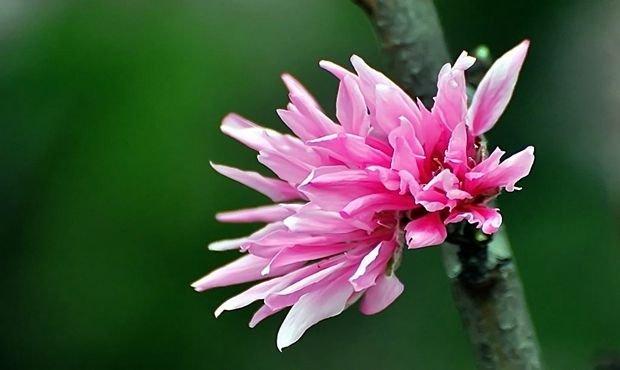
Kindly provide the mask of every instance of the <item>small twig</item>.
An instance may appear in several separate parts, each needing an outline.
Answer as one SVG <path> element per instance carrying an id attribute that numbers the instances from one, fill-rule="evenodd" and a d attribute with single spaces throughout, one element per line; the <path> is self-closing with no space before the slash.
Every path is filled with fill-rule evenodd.
<path id="1" fill-rule="evenodd" d="M 446 244 L 442 247 L 447 273 L 452 283 L 454 299 L 475 352 L 478 369 L 542 369 L 537 339 L 528 311 L 521 283 L 508 241 L 503 230 L 493 239 L 487 238 L 471 225 L 463 224 L 450 231 L 449 241 L 455 245 Z M 410 95 L 419 97 L 429 107 L 436 92 L 436 76 L 441 66 L 449 60 L 447 49 L 433 2 L 429 0 L 353 0 L 367 12 L 379 36 L 385 54 L 388 58 L 395 78 Z M 474 83 L 481 71 L 474 70 Z M 478 65 L 484 69 L 488 59 Z"/>

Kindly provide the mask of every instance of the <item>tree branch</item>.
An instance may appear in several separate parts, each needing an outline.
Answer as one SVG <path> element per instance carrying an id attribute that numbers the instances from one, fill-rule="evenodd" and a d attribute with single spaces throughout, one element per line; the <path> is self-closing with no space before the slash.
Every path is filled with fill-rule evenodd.
<path id="1" fill-rule="evenodd" d="M 474 349 L 478 369 L 542 369 L 537 339 L 527 307 L 520 278 L 505 234 L 503 230 L 492 240 L 468 224 L 461 224 L 451 230 L 449 241 L 453 243 L 442 246 L 447 273 L 452 286 L 454 300 Z M 431 0 L 353 0 L 367 12 L 377 32 L 395 78 L 410 95 L 419 97 L 429 107 L 436 92 L 436 76 L 442 65 L 450 60 L 434 5 Z"/>

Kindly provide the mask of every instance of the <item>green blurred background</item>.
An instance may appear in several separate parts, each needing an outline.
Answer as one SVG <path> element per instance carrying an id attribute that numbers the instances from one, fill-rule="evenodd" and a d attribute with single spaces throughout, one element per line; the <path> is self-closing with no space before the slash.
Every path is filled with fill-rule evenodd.
<path id="1" fill-rule="evenodd" d="M 286 104 L 286 93 L 278 75 L 285 70 L 299 77 L 333 113 L 337 82 L 316 65 L 322 58 L 345 64 L 353 52 L 380 68 L 383 62 L 366 15 L 347 0 L 64 1 L 4 0 L 0 2 L 0 222 L 1 238 L 0 369 L 375 369 L 473 369 L 472 355 L 453 304 L 437 247 L 408 253 L 399 274 L 406 286 L 405 293 L 385 312 L 368 318 L 352 309 L 311 329 L 296 345 L 280 354 L 275 348 L 275 337 L 282 313 L 251 330 L 246 326 L 253 310 L 234 311 L 216 320 L 211 313 L 225 298 L 241 290 L 238 286 L 197 295 L 188 284 L 236 254 L 207 252 L 208 241 L 248 234 L 254 226 L 219 225 L 213 218 L 215 211 L 265 204 L 267 199 L 214 173 L 208 166 L 208 160 L 259 170 L 254 153 L 218 132 L 219 121 L 227 112 L 236 111 L 270 127 L 284 129 L 274 110 Z M 485 42 L 497 56 L 527 36 L 533 44 L 510 108 L 491 135 L 491 142 L 513 152 L 531 144 L 536 146 L 537 160 L 532 175 L 522 182 L 524 190 L 500 199 L 548 369 L 587 369 L 620 350 L 620 254 L 618 229 L 620 225 L 620 71 L 620 1 L 467 1 L 441 0 L 436 2 L 453 55 Z"/>

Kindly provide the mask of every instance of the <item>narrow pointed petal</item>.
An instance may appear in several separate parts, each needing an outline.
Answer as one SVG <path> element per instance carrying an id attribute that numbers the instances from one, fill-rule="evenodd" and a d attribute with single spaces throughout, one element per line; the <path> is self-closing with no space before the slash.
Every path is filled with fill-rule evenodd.
<path id="1" fill-rule="evenodd" d="M 305 124 L 308 125 L 308 130 L 312 133 L 315 138 L 336 133 L 342 131 L 342 126 L 337 125 L 318 108 L 310 101 L 309 101 L 303 96 L 291 94 L 289 96 L 291 102 L 297 109 L 301 116 L 305 117 Z"/>
<path id="2" fill-rule="evenodd" d="M 375 114 L 375 108 L 376 96 L 375 94 L 377 85 L 386 85 L 401 90 L 397 85 L 382 73 L 369 66 L 363 59 L 356 55 L 353 55 L 350 60 L 359 78 L 359 84 L 367 105 L 371 114 Z M 406 96 L 406 94 L 402 91 L 402 95 Z"/>
<path id="3" fill-rule="evenodd" d="M 282 287 L 287 282 L 282 277 L 269 280 L 253 286 L 241 293 L 235 296 L 230 298 L 219 306 L 215 311 L 214 315 L 217 317 L 225 311 L 229 311 L 245 307 L 258 300 L 264 299 L 269 293 Z"/>
<path id="4" fill-rule="evenodd" d="M 525 40 L 496 60 L 484 77 L 478 87 L 472 101 L 471 107 L 469 108 L 467 121 L 474 136 L 478 136 L 486 132 L 493 127 L 508 105 L 518 78 L 519 73 L 527 53 L 529 45 L 529 40 Z"/>
<path id="5" fill-rule="evenodd" d="M 464 72 L 475 62 L 475 58 L 469 56 L 464 51 L 459 57 L 453 67 L 448 64 L 444 65 L 439 73 L 437 86 L 438 90 L 433 109 L 433 113 L 437 115 L 440 119 L 449 129 L 453 129 L 458 124 L 464 121 L 467 113 L 467 98 L 465 76 Z"/>
<path id="6" fill-rule="evenodd" d="M 455 199 L 462 198 L 464 195 L 467 199 L 466 193 L 456 192 L 459 188 L 459 179 L 449 169 L 445 169 L 431 179 L 427 184 L 423 186 L 422 190 L 418 191 L 415 196 L 416 203 L 422 205 L 428 212 L 435 212 L 447 208 L 451 209 L 455 207 L 457 203 Z"/>
<path id="7" fill-rule="evenodd" d="M 421 119 L 419 124 L 412 122 L 415 127 L 416 136 L 418 137 L 424 148 L 424 151 L 427 157 L 432 158 L 438 148 L 444 149 L 443 146 L 439 145 L 443 136 L 448 136 L 444 131 L 449 131 L 448 127 L 444 125 L 438 116 L 438 114 L 434 114 L 426 108 L 422 102 L 418 98 L 417 105 L 419 109 Z"/>
<path id="8" fill-rule="evenodd" d="M 268 273 L 271 269 L 297 262 L 306 262 L 328 257 L 347 251 L 351 249 L 351 245 L 347 243 L 335 243 L 337 244 L 315 246 L 309 245 L 294 245 L 280 250 L 270 261 L 268 265 L 263 271 L 263 273 Z"/>
<path id="9" fill-rule="evenodd" d="M 389 142 L 394 150 L 391 163 L 391 168 L 398 171 L 405 170 L 411 174 L 416 178 L 420 178 L 420 167 L 424 166 L 425 155 L 423 147 L 415 134 L 412 123 L 404 117 L 400 117 L 399 122 L 399 127 L 393 130 L 388 136 Z"/>
<path id="10" fill-rule="evenodd" d="M 307 294 L 317 290 L 320 290 L 338 278 L 345 263 L 338 263 L 324 268 L 315 273 L 309 275 L 296 282 L 280 291 L 270 295 L 265 300 L 265 304 L 274 309 L 290 306 L 298 302 L 300 298 Z"/>
<path id="11" fill-rule="evenodd" d="M 357 76 L 348 70 L 330 61 L 322 60 L 318 63 L 320 67 L 329 72 L 337 78 L 342 81 L 348 76 L 356 80 Z"/>
<path id="12" fill-rule="evenodd" d="M 223 251 L 239 249 L 242 245 L 249 240 L 245 237 L 244 238 L 226 239 L 213 242 L 208 245 L 208 249 L 212 251 Z"/>
<path id="13" fill-rule="evenodd" d="M 446 218 L 445 222 L 446 224 L 459 222 L 465 220 L 471 224 L 477 225 L 483 232 L 490 235 L 496 232 L 502 224 L 502 217 L 497 208 L 492 208 L 482 205 L 469 205 L 460 209 L 456 209 Z"/>
<path id="14" fill-rule="evenodd" d="M 403 94 L 402 90 L 395 86 L 380 84 L 375 86 L 375 95 L 376 99 L 375 108 L 375 118 L 374 127 L 378 128 L 386 136 L 390 134 L 395 129 L 401 125 L 401 118 L 404 118 L 410 122 L 418 122 L 420 119 L 420 113 L 417 107 L 410 98 Z"/>
<path id="15" fill-rule="evenodd" d="M 269 133 L 273 135 L 282 135 L 273 130 L 262 127 L 252 122 L 237 114 L 231 113 L 224 117 L 220 128 L 222 132 L 249 147 L 257 151 L 271 147 L 271 145 L 266 138 L 265 134 Z"/>
<path id="16" fill-rule="evenodd" d="M 297 213 L 286 218 L 283 222 L 291 231 L 296 232 L 316 234 L 333 233 L 346 233 L 357 230 L 356 228 L 345 221 L 337 211 L 328 211 L 320 209 L 310 210 L 304 209 Z"/>
<path id="17" fill-rule="evenodd" d="M 371 165 L 382 165 L 388 167 L 391 159 L 385 153 L 366 144 L 363 137 L 350 134 L 340 133 L 319 138 L 308 142 L 311 146 L 324 151 L 329 156 L 353 167 L 362 168 Z"/>
<path id="18" fill-rule="evenodd" d="M 263 277 L 260 273 L 269 260 L 247 254 L 228 264 L 213 271 L 207 275 L 193 283 L 192 286 L 196 291 L 204 291 L 212 288 L 242 283 L 257 280 Z"/>
<path id="19" fill-rule="evenodd" d="M 353 292 L 353 288 L 347 281 L 337 280 L 320 290 L 311 292 L 301 297 L 297 303 L 293 306 L 284 320 L 277 335 L 277 346 L 280 351 L 294 343 L 304 334 L 307 329 L 324 319 L 338 315 L 346 308 L 346 304 Z"/>
<path id="20" fill-rule="evenodd" d="M 245 171 L 235 168 L 211 163 L 211 166 L 219 173 L 253 189 L 267 196 L 275 202 L 291 200 L 300 198 L 299 192 L 287 183 L 277 179 L 267 178 L 253 171 Z"/>
<path id="21" fill-rule="evenodd" d="M 370 127 L 370 120 L 364 98 L 360 89 L 356 81 L 352 77 L 346 76 L 341 82 L 338 92 L 336 104 L 337 110 L 336 114 L 339 122 L 344 128 L 345 132 L 361 136 L 366 136 Z"/>
<path id="22" fill-rule="evenodd" d="M 400 296 L 404 289 L 404 285 L 400 281 L 395 275 L 389 275 L 381 274 L 377 279 L 375 285 L 367 289 L 360 304 L 360 311 L 366 315 L 372 315 L 382 311 L 390 305 L 395 300 Z"/>
<path id="23" fill-rule="evenodd" d="M 313 171 L 297 189 L 308 198 L 313 203 L 326 210 L 331 210 L 338 211 L 355 199 L 365 195 L 374 194 L 385 190 L 382 183 L 378 177 L 370 172 L 365 170 L 354 170 L 343 167 L 344 169 L 337 171 L 331 172 L 325 167 Z"/>
<path id="24" fill-rule="evenodd" d="M 478 192 L 498 188 L 505 188 L 506 191 L 511 192 L 515 190 L 520 190 L 520 188 L 515 186 L 518 181 L 529 174 L 534 161 L 534 148 L 531 145 L 522 151 L 515 154 L 502 162 L 495 168 L 477 179 L 472 181 L 474 187 Z"/>
<path id="25" fill-rule="evenodd" d="M 303 181 L 315 167 L 302 161 L 297 157 L 277 152 L 278 151 L 261 151 L 257 157 L 258 161 L 276 174 L 280 178 L 291 184 L 297 184 Z"/>
<path id="26" fill-rule="evenodd" d="M 413 220 L 408 223 L 405 228 L 405 236 L 409 249 L 426 247 L 431 246 L 438 245 L 444 242 L 447 236 L 446 228 L 438 213 L 429 213 L 429 214 Z"/>
<path id="27" fill-rule="evenodd" d="M 389 192 L 373 194 L 360 197 L 347 204 L 340 213 L 344 219 L 349 219 L 357 226 L 363 229 L 370 231 L 376 226 L 372 219 L 376 213 L 387 210 L 397 211 L 402 210 L 409 210 L 415 207 L 414 199 L 408 195 L 402 195 Z"/>
<path id="28" fill-rule="evenodd" d="M 387 264 L 397 247 L 395 241 L 384 241 L 380 243 L 367 254 L 364 257 L 353 274 L 349 279 L 349 281 L 353 286 L 356 291 L 362 291 L 374 285 L 378 276 L 384 273 Z"/>
<path id="29" fill-rule="evenodd" d="M 468 172 L 465 176 L 467 179 L 472 180 L 479 178 L 485 174 L 490 172 L 496 169 L 499 165 L 501 157 L 506 153 L 498 148 L 496 148 L 488 157 L 478 164 Z"/>
<path id="30" fill-rule="evenodd" d="M 286 125 L 296 136 L 305 141 L 310 140 L 317 136 L 311 131 L 311 125 L 305 117 L 301 114 L 299 112 L 295 106 L 290 103 L 286 109 L 277 109 L 276 111 L 278 115 L 281 119 Z"/>
<path id="31" fill-rule="evenodd" d="M 282 310 L 283 309 L 275 309 L 277 310 L 272 309 L 266 305 L 263 305 L 257 310 L 251 319 L 249 323 L 249 328 L 253 328 L 266 318 Z"/>
<path id="32" fill-rule="evenodd" d="M 279 204 L 263 206 L 252 208 L 216 213 L 216 219 L 221 222 L 230 223 L 244 223 L 263 222 L 268 223 L 276 221 L 280 221 L 295 213 L 294 208 L 301 205 L 295 204 L 289 204 L 287 205 Z"/>
<path id="33" fill-rule="evenodd" d="M 318 109 L 321 109 L 315 98 L 311 95 L 308 91 L 299 81 L 289 74 L 285 73 L 281 77 L 283 81 L 290 93 L 298 96 L 304 100 L 308 105 L 313 106 Z"/>
<path id="34" fill-rule="evenodd" d="M 467 144 L 468 140 L 467 135 L 467 128 L 464 122 L 460 122 L 454 129 L 448 145 L 447 151 L 446 149 L 444 162 L 451 167 L 455 175 L 462 176 L 467 170 Z"/>

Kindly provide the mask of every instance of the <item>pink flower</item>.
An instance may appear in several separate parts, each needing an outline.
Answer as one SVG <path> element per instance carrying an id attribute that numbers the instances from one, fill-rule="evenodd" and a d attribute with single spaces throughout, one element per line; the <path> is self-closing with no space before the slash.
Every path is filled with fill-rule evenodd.
<path id="1" fill-rule="evenodd" d="M 453 65 L 446 64 L 438 75 L 438 92 L 430 112 L 420 101 L 414 101 L 384 75 L 368 66 L 357 55 L 350 58 L 356 74 L 325 60 L 319 64 L 340 80 L 336 104 L 336 121 L 326 115 L 311 95 L 292 76 L 284 75 L 283 79 L 290 92 L 290 104 L 277 113 L 296 136 L 283 134 L 257 125 L 235 114 L 224 117 L 221 131 L 259 152 L 258 160 L 276 174 L 278 178 L 268 178 L 254 172 L 213 164 L 216 171 L 262 193 L 278 204 L 217 214 L 217 219 L 223 222 L 263 222 L 267 225 L 247 237 L 215 242 L 210 245 L 211 250 L 241 250 L 243 256 L 203 277 L 192 285 L 197 291 L 258 280 L 263 281 L 221 304 L 215 313 L 241 308 L 259 300 L 263 303 L 249 323 L 251 327 L 276 312 L 291 307 L 278 333 L 277 342 L 279 350 L 296 342 L 309 327 L 326 318 L 337 315 L 360 299 L 361 313 L 374 314 L 389 306 L 404 290 L 395 274 L 404 245 L 415 249 L 445 242 L 447 224 L 465 221 L 475 225 L 487 234 L 494 234 L 503 222 L 499 210 L 487 205 L 502 189 L 510 192 L 518 188 L 514 184 L 529 173 L 534 159 L 533 148 L 529 147 L 500 163 L 504 152 L 496 148 L 488 157 L 479 137 L 493 127 L 507 106 L 530 42 L 524 41 L 497 60 L 481 82 L 468 108 L 464 73 L 475 61 L 464 51 Z"/>

